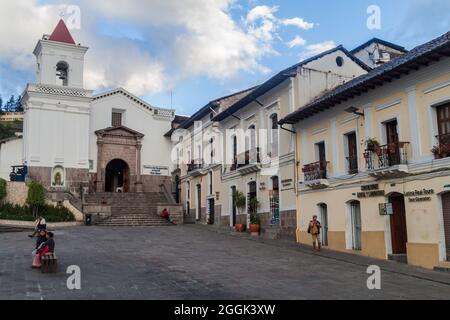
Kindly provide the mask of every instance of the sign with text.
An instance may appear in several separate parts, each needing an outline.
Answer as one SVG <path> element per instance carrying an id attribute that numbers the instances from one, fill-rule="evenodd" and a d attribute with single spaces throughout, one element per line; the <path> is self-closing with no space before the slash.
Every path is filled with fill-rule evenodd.
<path id="1" fill-rule="evenodd" d="M 407 191 L 404 195 L 408 198 L 409 202 L 422 202 L 431 201 L 431 195 L 434 195 L 434 189 L 424 189 L 420 190 L 416 190 L 408 192 Z"/>
<path id="2" fill-rule="evenodd" d="M 382 215 L 393 215 L 393 210 L 392 203 L 380 203 L 379 206 L 379 214 Z"/>
<path id="3" fill-rule="evenodd" d="M 143 165 L 143 174 L 148 175 L 165 176 L 169 176 L 169 167 L 165 166 Z"/>

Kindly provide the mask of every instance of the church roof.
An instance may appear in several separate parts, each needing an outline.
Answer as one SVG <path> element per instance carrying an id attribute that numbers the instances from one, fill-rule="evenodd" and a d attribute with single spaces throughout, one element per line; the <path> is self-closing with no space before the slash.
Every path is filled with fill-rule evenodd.
<path id="1" fill-rule="evenodd" d="M 65 43 L 68 44 L 75 44 L 75 42 L 66 25 L 62 19 L 58 22 L 58 23 L 53 32 L 50 36 L 48 40 L 52 41 Z"/>

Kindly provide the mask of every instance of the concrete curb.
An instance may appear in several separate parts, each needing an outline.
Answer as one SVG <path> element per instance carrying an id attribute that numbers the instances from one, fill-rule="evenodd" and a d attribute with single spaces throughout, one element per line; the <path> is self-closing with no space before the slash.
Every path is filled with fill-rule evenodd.
<path id="1" fill-rule="evenodd" d="M 18 227 L 34 229 L 34 222 L 28 221 L 8 220 L 0 220 L 0 226 L 5 226 Z M 70 227 L 83 225 L 83 223 L 82 222 L 78 222 L 74 221 L 76 222 L 51 222 L 47 223 L 47 228 L 57 228 Z"/>

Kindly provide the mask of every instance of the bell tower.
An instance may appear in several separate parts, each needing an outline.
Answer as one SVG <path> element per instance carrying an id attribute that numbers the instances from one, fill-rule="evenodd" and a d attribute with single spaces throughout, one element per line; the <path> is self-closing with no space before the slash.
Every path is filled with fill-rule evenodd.
<path id="1" fill-rule="evenodd" d="M 85 90 L 83 82 L 84 58 L 88 48 L 77 44 L 71 34 L 62 18 L 50 35 L 44 35 L 38 42 L 33 52 L 36 57 L 36 83 L 28 84 L 22 99 L 24 109 L 23 156 L 24 164 L 28 166 L 28 178 L 39 181 L 48 189 L 66 189 L 76 193 L 88 184 L 89 178 L 89 141 L 90 103 L 92 99 L 92 91 Z"/>
<path id="2" fill-rule="evenodd" d="M 37 45 L 33 52 L 36 57 L 36 73 L 37 83 L 41 84 L 65 86 L 76 88 L 83 88 L 83 80 L 84 56 L 88 48 L 76 44 L 66 25 L 61 19 L 51 35 L 44 35 Z"/>

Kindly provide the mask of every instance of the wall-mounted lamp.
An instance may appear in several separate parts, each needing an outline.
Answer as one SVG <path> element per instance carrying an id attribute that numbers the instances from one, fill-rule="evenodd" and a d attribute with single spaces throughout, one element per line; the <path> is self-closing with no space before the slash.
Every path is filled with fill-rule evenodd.
<path id="1" fill-rule="evenodd" d="M 359 109 L 355 107 L 350 107 L 346 109 L 345 108 L 345 112 L 350 113 L 357 115 L 362 116 L 364 117 L 364 113 L 359 111 Z"/>

